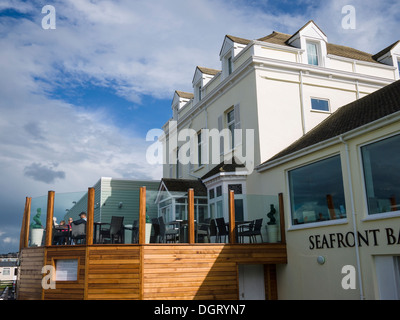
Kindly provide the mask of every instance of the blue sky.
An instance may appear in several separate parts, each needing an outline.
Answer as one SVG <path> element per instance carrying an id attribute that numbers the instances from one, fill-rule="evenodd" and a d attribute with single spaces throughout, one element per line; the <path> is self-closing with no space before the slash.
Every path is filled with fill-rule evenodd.
<path id="1" fill-rule="evenodd" d="M 275 30 L 293 34 L 309 20 L 314 20 L 327 36 L 329 42 L 350 46 L 373 54 L 400 39 L 400 3 L 396 0 L 375 1 L 367 0 L 346 1 L 342 0 L 313 1 L 307 0 L 291 1 L 213 0 L 91 1 L 87 0 L 41 1 L 0 0 L 0 253 L 18 250 L 18 242 L 25 197 L 39 197 L 54 189 L 58 193 L 82 191 L 95 184 L 101 176 L 135 179 L 160 179 L 162 174 L 161 167 L 148 164 L 144 156 L 149 143 L 144 140 L 148 130 L 161 127 L 171 116 L 171 103 L 174 90 L 192 91 L 191 82 L 196 65 L 220 69 L 219 53 L 225 34 L 251 39 L 261 38 Z M 357 23 L 355 30 L 345 30 L 341 27 L 342 7 L 349 4 L 355 6 Z M 41 11 L 45 4 L 52 4 L 56 10 L 56 29 L 43 30 L 41 23 L 44 16 Z"/>

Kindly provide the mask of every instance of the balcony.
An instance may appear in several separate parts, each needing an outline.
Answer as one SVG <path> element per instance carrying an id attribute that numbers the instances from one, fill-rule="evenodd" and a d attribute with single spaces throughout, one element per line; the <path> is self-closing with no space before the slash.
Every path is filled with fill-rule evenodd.
<path id="1" fill-rule="evenodd" d="M 218 217 L 217 212 L 213 215 L 208 212 L 208 206 L 203 203 L 201 197 L 195 197 L 193 189 L 189 189 L 186 194 L 164 194 L 148 191 L 142 186 L 138 196 L 138 215 L 124 216 L 123 232 L 114 237 L 106 236 L 101 230 L 108 230 L 110 226 L 101 221 L 94 221 L 95 203 L 95 189 L 90 187 L 84 197 L 87 201 L 87 219 L 85 235 L 82 241 L 55 242 L 54 233 L 57 232 L 53 224 L 54 208 L 62 197 L 50 191 L 47 197 L 47 209 L 39 219 L 45 225 L 42 242 L 33 243 L 29 233 L 31 206 L 35 211 L 35 199 L 27 198 L 21 232 L 21 245 L 20 256 L 21 268 L 18 286 L 18 299 L 25 299 L 207 299 L 238 299 L 238 266 L 245 264 L 262 264 L 264 269 L 265 294 L 267 299 L 277 299 L 276 265 L 287 263 L 282 195 L 269 198 L 261 197 L 250 197 L 245 200 L 258 213 L 257 207 L 262 208 L 267 204 L 269 209 L 274 204 L 278 237 L 273 239 L 267 233 L 269 220 L 266 214 L 272 211 L 261 210 L 259 216 L 247 212 L 246 220 L 235 221 L 235 196 L 233 191 L 226 195 L 228 217 L 224 217 L 225 234 L 213 229 L 212 224 Z M 55 272 L 53 279 L 56 285 L 56 289 L 47 289 L 42 286 L 42 266 L 50 266 Z M 263 220 L 260 234 L 252 235 L 256 221 L 261 219 L 260 214 Z M 175 204 L 175 208 L 170 207 L 170 215 L 165 208 L 168 200 Z M 156 229 L 165 227 L 165 232 Z"/>

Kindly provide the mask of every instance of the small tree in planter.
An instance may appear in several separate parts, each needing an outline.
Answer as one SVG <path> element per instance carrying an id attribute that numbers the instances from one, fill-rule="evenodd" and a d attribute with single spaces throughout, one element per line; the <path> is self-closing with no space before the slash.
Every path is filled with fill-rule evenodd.
<path id="1" fill-rule="evenodd" d="M 271 221 L 267 222 L 267 226 L 266 226 L 268 237 L 269 242 L 277 242 L 278 240 L 278 226 L 275 219 L 276 209 L 275 209 L 273 204 L 271 204 L 270 207 L 270 211 L 266 214 L 267 216 L 270 220 Z"/>
<path id="2" fill-rule="evenodd" d="M 33 218 L 34 224 L 33 222 L 30 226 L 30 245 L 33 246 L 40 246 L 42 243 L 44 228 L 42 225 L 40 218 L 41 214 L 41 208 L 38 208 L 36 214 Z"/>

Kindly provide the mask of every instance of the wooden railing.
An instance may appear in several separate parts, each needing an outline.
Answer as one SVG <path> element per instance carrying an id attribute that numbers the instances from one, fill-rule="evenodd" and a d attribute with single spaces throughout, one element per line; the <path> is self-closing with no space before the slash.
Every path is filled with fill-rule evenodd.
<path id="1" fill-rule="evenodd" d="M 94 188 L 88 188 L 87 216 L 86 233 L 86 245 L 93 245 L 94 212 L 95 190 Z M 146 206 L 146 187 L 140 187 L 139 206 L 139 229 L 138 244 L 145 244 Z M 55 191 L 49 191 L 47 201 L 46 233 L 45 246 L 51 246 L 52 244 L 54 205 Z M 23 220 L 20 237 L 20 252 L 22 248 L 28 247 L 30 214 L 32 198 L 27 197 L 25 205 Z M 188 193 L 188 244 L 195 244 L 194 199 L 194 190 L 189 188 Z M 229 244 L 235 244 L 237 238 L 235 234 L 236 230 L 235 225 L 235 206 L 234 191 L 230 189 L 228 198 L 229 208 Z M 280 235 L 281 243 L 286 243 L 285 229 L 284 208 L 283 194 L 280 192 L 279 197 Z"/>

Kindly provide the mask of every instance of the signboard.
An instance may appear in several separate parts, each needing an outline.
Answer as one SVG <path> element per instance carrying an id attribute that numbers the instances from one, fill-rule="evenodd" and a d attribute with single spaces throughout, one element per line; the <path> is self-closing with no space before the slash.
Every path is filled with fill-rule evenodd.
<path id="1" fill-rule="evenodd" d="M 56 260 L 56 281 L 77 281 L 78 277 L 78 259 L 65 259 L 61 260 Z"/>

